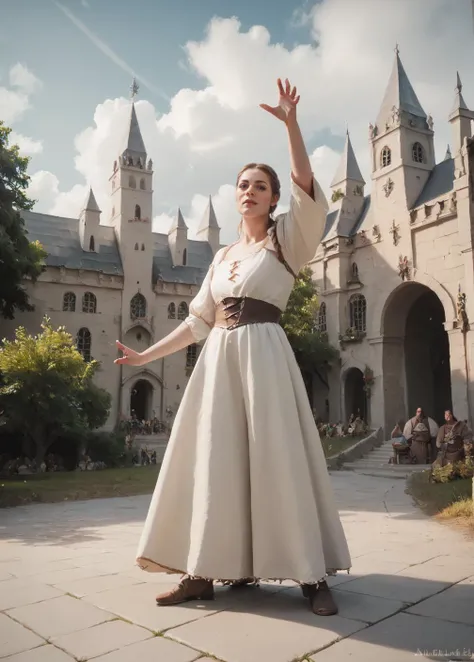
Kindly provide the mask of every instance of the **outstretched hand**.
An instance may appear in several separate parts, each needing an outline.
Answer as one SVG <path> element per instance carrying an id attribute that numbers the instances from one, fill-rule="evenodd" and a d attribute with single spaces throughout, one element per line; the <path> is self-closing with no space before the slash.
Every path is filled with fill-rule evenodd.
<path id="1" fill-rule="evenodd" d="M 138 366 L 143 364 L 143 358 L 141 354 L 126 346 L 117 340 L 116 343 L 118 349 L 123 353 L 122 357 L 118 358 L 113 362 L 116 364 L 122 364 L 134 366 Z"/>
<path id="2" fill-rule="evenodd" d="M 296 107 L 299 101 L 300 97 L 297 93 L 296 87 L 291 88 L 290 82 L 286 79 L 284 88 L 280 78 L 277 82 L 279 93 L 278 105 L 273 107 L 266 104 L 260 104 L 260 107 L 276 117 L 278 119 L 286 123 L 292 118 L 296 116 Z"/>

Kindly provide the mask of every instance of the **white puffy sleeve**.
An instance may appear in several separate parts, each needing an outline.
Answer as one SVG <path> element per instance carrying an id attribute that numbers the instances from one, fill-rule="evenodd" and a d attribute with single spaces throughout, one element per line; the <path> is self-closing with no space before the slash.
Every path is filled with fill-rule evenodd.
<path id="1" fill-rule="evenodd" d="M 278 219 L 276 229 L 278 238 L 284 257 L 292 269 L 296 274 L 307 263 L 314 258 L 323 234 L 328 210 L 328 204 L 325 196 L 317 181 L 313 177 L 313 188 L 314 200 L 291 179 L 291 187 L 290 208 L 288 212 Z"/>
<path id="2" fill-rule="evenodd" d="M 213 261 L 210 266 L 208 271 L 199 291 L 191 303 L 189 309 L 189 314 L 185 320 L 191 331 L 196 342 L 199 342 L 206 339 L 213 327 L 215 322 L 215 310 L 216 306 L 211 289 L 211 284 L 214 267 L 220 260 L 223 253 L 223 248 L 217 252 Z"/>

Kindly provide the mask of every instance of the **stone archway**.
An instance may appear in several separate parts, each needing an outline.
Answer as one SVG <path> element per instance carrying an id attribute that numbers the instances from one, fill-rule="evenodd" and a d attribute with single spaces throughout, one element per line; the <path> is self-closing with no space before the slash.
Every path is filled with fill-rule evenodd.
<path id="1" fill-rule="evenodd" d="M 347 370 L 344 379 L 344 394 L 345 416 L 346 423 L 351 415 L 360 416 L 364 421 L 368 421 L 368 415 L 367 396 L 364 387 L 364 377 L 362 371 L 356 367 L 352 367 Z"/>
<path id="2" fill-rule="evenodd" d="M 385 306 L 382 319 L 383 353 L 384 416 L 386 431 L 401 419 L 406 420 L 415 412 L 417 407 L 422 407 L 428 415 L 438 422 L 442 422 L 444 409 L 452 407 L 449 339 L 445 329 L 446 316 L 444 306 L 436 293 L 425 285 L 411 281 L 400 286 L 390 295 Z"/>
<path id="3" fill-rule="evenodd" d="M 150 420 L 152 416 L 153 387 L 148 380 L 144 379 L 140 379 L 134 383 L 130 391 L 130 411 L 132 416 L 135 415 L 138 420 Z"/>

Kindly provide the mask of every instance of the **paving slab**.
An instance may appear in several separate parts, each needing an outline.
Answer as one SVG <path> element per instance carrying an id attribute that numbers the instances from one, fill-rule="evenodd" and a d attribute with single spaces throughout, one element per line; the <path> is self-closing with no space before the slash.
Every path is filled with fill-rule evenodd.
<path id="1" fill-rule="evenodd" d="M 474 577 L 464 581 L 460 582 L 443 592 L 419 603 L 408 609 L 408 612 L 436 619 L 474 626 Z M 473 655 L 474 653 L 474 642 L 473 644 Z"/>
<path id="2" fill-rule="evenodd" d="M 43 639 L 4 614 L 0 614 L 0 658 L 2 658 L 40 646 L 46 643 Z"/>
<path id="3" fill-rule="evenodd" d="M 333 595 L 339 610 L 339 616 L 369 624 L 382 620 L 407 607 L 406 603 L 394 600 L 367 595 L 353 593 L 345 590 L 345 585 L 343 584 L 334 588 Z M 302 592 L 299 588 L 297 589 L 290 589 L 288 592 L 296 596 Z"/>
<path id="4" fill-rule="evenodd" d="M 43 602 L 21 607 L 5 612 L 17 621 L 44 637 L 49 638 L 81 630 L 113 619 L 114 615 L 70 596 L 64 596 Z"/>
<path id="5" fill-rule="evenodd" d="M 443 622 L 414 615 L 401 613 L 362 631 L 311 656 L 312 662 L 340 662 L 347 659 L 359 662 L 413 662 L 417 659 L 447 662 L 451 660 L 472 660 L 474 653 L 474 628 L 465 625 Z"/>
<path id="6" fill-rule="evenodd" d="M 63 596 L 62 592 L 50 586 L 33 583 L 25 579 L 19 579 L 16 578 L 2 582 L 0 590 L 0 611 L 4 611 L 8 609 L 40 602 L 53 598 Z"/>
<path id="7" fill-rule="evenodd" d="M 113 574 L 73 581 L 60 582 L 54 586 L 55 588 L 77 597 L 81 597 L 105 591 L 130 586 L 141 582 L 138 580 L 123 574 Z"/>
<path id="8" fill-rule="evenodd" d="M 150 631 L 132 624 L 120 620 L 116 620 L 65 635 L 53 639 L 51 642 L 77 659 L 90 659 L 150 638 L 153 636 Z"/>
<path id="9" fill-rule="evenodd" d="M 120 650 L 95 658 L 96 662 L 193 662 L 203 656 L 200 652 L 161 637 L 155 637 L 143 642 L 125 647 Z"/>
<path id="10" fill-rule="evenodd" d="M 317 617 L 310 611 L 308 601 L 289 590 L 280 593 L 257 605 L 247 605 L 243 608 L 234 608 L 168 631 L 165 636 L 187 645 L 211 654 L 228 662 L 254 662 L 258 660 L 276 662 L 290 662 L 310 651 L 323 647 L 364 627 L 364 623 L 335 616 L 329 618 Z"/>
<path id="11" fill-rule="evenodd" d="M 103 592 L 85 597 L 84 601 L 96 606 L 157 633 L 172 627 L 205 617 L 227 607 L 227 603 L 221 605 L 216 601 L 198 601 L 185 603 L 177 606 L 163 607 L 157 607 L 155 599 L 157 592 L 164 592 L 173 588 L 176 584 L 160 584 L 158 590 L 155 583 L 140 584 Z"/>
<path id="12" fill-rule="evenodd" d="M 38 648 L 11 656 L 2 659 L 2 662 L 71 662 L 75 659 L 53 645 L 45 645 Z"/>

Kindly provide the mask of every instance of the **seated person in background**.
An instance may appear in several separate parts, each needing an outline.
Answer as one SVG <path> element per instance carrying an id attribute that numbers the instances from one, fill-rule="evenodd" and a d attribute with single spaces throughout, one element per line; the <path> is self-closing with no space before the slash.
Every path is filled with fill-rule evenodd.
<path id="1" fill-rule="evenodd" d="M 394 452 L 393 456 L 390 461 L 390 463 L 398 464 L 399 460 L 399 455 L 403 454 L 404 455 L 411 460 L 410 451 L 410 447 L 407 440 L 404 436 L 402 432 L 403 422 L 399 421 L 395 426 L 391 433 L 392 445 Z"/>
<path id="2" fill-rule="evenodd" d="M 427 464 L 433 453 L 433 448 L 432 439 L 435 439 L 438 433 L 438 427 L 434 420 L 426 416 L 421 407 L 418 407 L 415 416 L 407 422 L 403 431 L 403 435 L 407 440 L 411 448 L 411 455 L 415 463 L 420 464 Z"/>
<path id="3" fill-rule="evenodd" d="M 468 456 L 472 456 L 472 450 L 473 440 L 472 433 L 465 421 L 458 421 L 451 410 L 445 410 L 445 423 L 439 430 L 436 441 L 436 445 L 439 451 L 433 467 L 443 467 L 449 464 L 463 460 Z"/>

